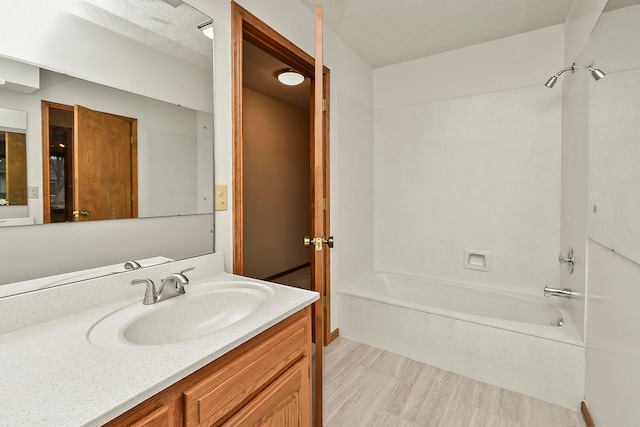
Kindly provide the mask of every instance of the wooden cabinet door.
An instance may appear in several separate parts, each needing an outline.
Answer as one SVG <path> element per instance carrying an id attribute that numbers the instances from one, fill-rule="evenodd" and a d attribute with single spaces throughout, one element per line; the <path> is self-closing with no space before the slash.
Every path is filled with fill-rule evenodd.
<path id="1" fill-rule="evenodd" d="M 131 424 L 131 427 L 168 427 L 172 426 L 171 421 L 169 414 L 169 410 L 167 406 L 162 406 L 150 414 L 141 419 L 135 423 Z"/>
<path id="2" fill-rule="evenodd" d="M 251 426 L 272 427 L 307 427 L 311 425 L 311 415 L 308 410 L 310 399 L 308 395 L 308 381 L 304 381 L 309 375 L 309 365 L 302 360 L 288 370 L 261 393 L 244 407 L 222 426 L 229 427 L 247 427 Z"/>
<path id="3" fill-rule="evenodd" d="M 238 411 L 248 402 L 278 378 L 281 372 L 301 361 L 309 363 L 310 345 L 308 309 L 296 315 L 291 316 L 289 325 L 273 333 L 245 350 L 216 371 L 184 391 L 184 408 L 186 427 L 207 427 L 219 424 Z M 310 402 L 304 402 L 310 407 Z"/>

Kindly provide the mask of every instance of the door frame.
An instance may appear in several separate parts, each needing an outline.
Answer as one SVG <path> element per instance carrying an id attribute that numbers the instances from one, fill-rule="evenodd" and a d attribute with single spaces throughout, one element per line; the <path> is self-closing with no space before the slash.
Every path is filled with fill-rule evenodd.
<path id="1" fill-rule="evenodd" d="M 244 275 L 244 259 L 243 152 L 243 123 L 242 78 L 243 54 L 242 43 L 245 39 L 271 55 L 293 67 L 314 82 L 315 59 L 271 28 L 237 3 L 232 2 L 232 143 L 233 243 L 233 274 Z M 323 121 L 324 171 L 324 196 L 325 200 L 324 213 L 324 227 L 326 235 L 330 236 L 330 143 L 329 139 L 330 123 L 328 111 L 330 104 L 330 70 L 323 65 L 323 89 L 326 108 Z M 324 342 L 326 346 L 338 336 L 339 330 L 330 331 L 330 251 L 325 251 L 324 265 L 325 279 L 320 290 L 321 302 L 324 306 Z M 310 144 L 313 144 L 313 117 L 314 93 L 312 84 L 310 121 L 311 125 Z"/>
<path id="2" fill-rule="evenodd" d="M 42 166 L 43 188 L 42 192 L 43 198 L 43 224 L 51 223 L 51 213 L 50 168 L 50 164 L 49 160 L 50 154 L 50 109 L 54 109 L 72 112 L 74 112 L 74 107 L 71 105 L 62 104 L 44 100 L 41 101 L 42 117 Z M 67 194 L 67 188 L 65 188 L 65 194 Z"/>
<path id="3" fill-rule="evenodd" d="M 244 274 L 244 212 L 243 199 L 244 195 L 243 162 L 243 41 L 246 40 L 276 58 L 294 68 L 311 80 L 310 119 L 311 129 L 309 143 L 313 154 L 314 134 L 314 117 L 315 59 L 238 4 L 232 0 L 231 4 L 232 28 L 232 154 L 233 232 L 233 272 L 240 275 Z M 320 293 L 320 298 L 313 306 L 314 312 L 313 321 L 315 342 L 321 344 L 316 346 L 316 375 L 320 379 L 316 383 L 316 412 L 315 425 L 322 426 L 322 347 L 329 344 L 331 339 L 337 337 L 338 331 L 330 333 L 330 307 L 329 300 L 330 290 L 329 279 L 330 257 L 329 250 L 324 250 L 324 279 L 321 284 L 315 284 L 314 290 Z M 329 113 L 328 115 L 330 70 L 323 65 L 323 98 L 327 107 L 323 116 L 324 191 L 325 205 L 323 221 L 326 235 L 330 235 L 329 230 L 330 221 L 329 198 Z M 318 316 L 322 319 L 319 328 L 315 328 Z M 310 210 L 313 216 L 313 205 Z M 303 239 L 300 235 L 300 245 Z"/>

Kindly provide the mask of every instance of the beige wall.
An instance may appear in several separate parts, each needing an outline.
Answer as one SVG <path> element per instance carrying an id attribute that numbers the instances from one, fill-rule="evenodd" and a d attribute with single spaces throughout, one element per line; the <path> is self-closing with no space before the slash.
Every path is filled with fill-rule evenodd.
<path id="1" fill-rule="evenodd" d="M 245 275 L 258 278 L 265 278 L 309 262 L 309 250 L 302 245 L 303 237 L 310 233 L 310 198 L 309 194 L 310 142 L 309 112 L 291 106 L 244 87 L 244 110 L 244 221 Z"/>

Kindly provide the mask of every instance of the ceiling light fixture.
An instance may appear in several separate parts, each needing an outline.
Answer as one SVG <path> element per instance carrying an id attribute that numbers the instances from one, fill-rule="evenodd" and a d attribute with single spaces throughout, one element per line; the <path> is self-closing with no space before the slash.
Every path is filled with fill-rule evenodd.
<path id="1" fill-rule="evenodd" d="M 290 86 L 295 86 L 299 85 L 304 82 L 305 76 L 296 71 L 290 69 L 280 71 L 277 75 L 278 80 L 283 84 Z"/>
<path id="2" fill-rule="evenodd" d="M 5 80 L 0 78 L 0 85 L 5 85 L 6 83 L 6 81 Z"/>
<path id="3" fill-rule="evenodd" d="M 214 20 L 210 19 L 202 23 L 197 26 L 198 30 L 202 31 L 203 34 L 209 38 L 213 40 L 213 21 Z"/>

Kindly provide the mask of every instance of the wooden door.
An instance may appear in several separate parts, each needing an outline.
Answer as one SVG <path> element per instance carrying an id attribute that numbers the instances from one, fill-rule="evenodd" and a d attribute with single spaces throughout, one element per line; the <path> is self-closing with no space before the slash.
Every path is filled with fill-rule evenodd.
<path id="1" fill-rule="evenodd" d="M 5 133 L 6 177 L 6 196 L 7 202 L 11 205 L 27 205 L 27 179 L 26 146 L 26 134 L 7 132 Z"/>
<path id="2" fill-rule="evenodd" d="M 320 300 L 314 304 L 313 309 L 314 340 L 316 352 L 315 357 L 315 367 L 316 383 L 315 388 L 316 396 L 323 396 L 323 365 L 325 317 L 326 302 L 325 283 L 325 254 L 329 252 L 326 245 L 317 243 L 318 239 L 325 240 L 325 199 L 324 124 L 323 102 L 324 96 L 323 81 L 323 35 L 322 6 L 317 4 L 315 23 L 315 56 L 313 111 L 314 116 L 313 127 L 314 138 L 313 142 L 311 166 L 312 173 L 311 182 L 312 191 L 311 210 L 311 232 L 316 244 L 311 246 L 311 273 L 314 290 L 320 293 Z M 322 399 L 317 399 L 315 425 L 319 427 L 323 425 L 323 414 Z"/>
<path id="3" fill-rule="evenodd" d="M 319 169 L 328 168 L 328 160 L 324 154 L 328 149 L 328 113 L 323 113 L 323 98 L 328 105 L 329 94 L 326 83 L 329 78 L 329 70 L 323 66 L 321 57 L 315 59 L 295 45 L 236 3 L 232 1 L 232 56 L 233 146 L 233 237 L 233 270 L 235 274 L 244 274 L 244 268 L 243 139 L 243 40 L 246 40 L 300 72 L 313 81 L 312 127 L 316 133 L 311 136 L 311 198 L 312 236 L 325 236 L 328 231 L 329 206 L 328 199 L 328 172 Z M 315 404 L 316 408 L 314 426 L 322 427 L 322 398 L 323 346 L 329 341 L 324 339 L 325 329 L 329 338 L 335 335 L 329 334 L 328 275 L 329 252 L 324 246 L 319 252 L 310 248 L 310 258 L 312 265 L 313 289 L 321 294 L 320 300 L 313 305 L 313 334 L 315 345 Z M 319 18 L 320 40 L 320 55 L 321 53 L 322 29 L 320 13 Z M 301 245 L 304 236 L 300 236 Z M 320 124 L 314 124 L 317 119 Z"/>
<path id="4" fill-rule="evenodd" d="M 132 218 L 137 217 L 137 152 L 135 142 L 135 120 L 92 110 L 77 104 L 74 108 L 73 186 L 74 201 L 73 205 L 74 221 Z"/>

